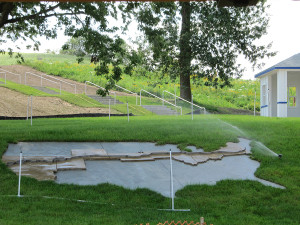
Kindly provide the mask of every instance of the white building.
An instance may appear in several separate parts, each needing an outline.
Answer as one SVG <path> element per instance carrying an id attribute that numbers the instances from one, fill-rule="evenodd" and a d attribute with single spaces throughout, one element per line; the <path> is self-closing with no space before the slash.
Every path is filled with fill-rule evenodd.
<path id="1" fill-rule="evenodd" d="M 260 94 L 261 116 L 274 117 L 300 117 L 299 97 L 300 85 L 300 53 L 299 53 L 259 73 L 255 75 L 255 78 L 260 78 Z"/>

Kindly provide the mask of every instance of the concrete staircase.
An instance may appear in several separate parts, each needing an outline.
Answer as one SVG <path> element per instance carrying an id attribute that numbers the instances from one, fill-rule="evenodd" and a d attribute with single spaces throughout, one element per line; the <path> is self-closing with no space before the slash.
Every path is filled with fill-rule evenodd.
<path id="1" fill-rule="evenodd" d="M 110 99 L 110 104 L 113 105 L 115 101 L 115 99 L 110 96 L 106 96 L 104 97 L 97 95 L 89 95 L 87 96 L 101 103 L 102 104 L 109 105 L 109 101 Z M 116 104 L 123 104 L 123 102 L 121 102 L 117 100 L 116 99 Z"/>
<path id="2" fill-rule="evenodd" d="M 142 105 L 142 107 L 149 111 L 158 115 L 180 115 L 180 114 L 179 110 L 177 113 L 176 111 L 171 109 L 166 106 L 160 105 Z"/>

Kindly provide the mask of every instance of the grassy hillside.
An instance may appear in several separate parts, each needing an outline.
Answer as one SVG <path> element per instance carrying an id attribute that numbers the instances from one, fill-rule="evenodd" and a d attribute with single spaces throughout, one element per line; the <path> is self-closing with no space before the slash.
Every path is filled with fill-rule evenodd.
<path id="1" fill-rule="evenodd" d="M 259 102 L 259 81 L 243 80 L 232 80 L 233 87 L 226 87 L 222 89 L 217 89 L 210 87 L 204 85 L 205 81 L 204 79 L 199 79 L 191 76 L 192 92 L 195 102 L 202 106 L 203 106 L 212 111 L 224 111 L 222 107 L 240 109 L 253 110 L 254 106 L 254 99 L 255 91 L 257 92 L 256 99 L 256 110 L 260 111 Z M 63 77 L 82 82 L 87 81 L 91 81 L 101 86 L 105 85 L 106 81 L 104 78 L 95 76 L 94 71 L 95 65 L 90 63 L 87 57 L 82 64 L 77 64 L 75 56 L 46 54 L 24 54 L 26 60 L 25 64 L 43 72 Z M 139 94 L 140 89 L 144 89 L 159 96 L 162 96 L 164 89 L 172 93 L 180 94 L 179 83 L 179 79 L 171 80 L 167 74 L 157 74 L 140 70 L 139 71 L 134 71 L 133 76 L 123 75 L 121 81 L 117 84 Z M 7 55 L 0 55 L 0 65 L 11 64 L 15 63 L 13 59 L 9 59 Z M 165 93 L 165 97 L 169 100 L 173 102 L 173 96 L 169 95 Z"/>
<path id="2" fill-rule="evenodd" d="M 299 152 L 300 118 L 271 118 L 244 116 L 197 115 L 192 122 L 189 116 L 168 118 L 164 117 L 133 117 L 129 124 L 125 118 L 85 118 L 63 119 L 35 119 L 31 128 L 29 121 L 0 121 L 0 155 L 3 154 L 8 144 L 20 141 L 156 141 L 160 143 L 189 144 L 195 145 L 209 151 L 223 145 L 228 141 L 236 141 L 240 133 L 222 121 L 228 122 L 242 129 L 248 138 L 259 140 L 276 152 L 284 154 L 282 159 L 267 157 L 258 153 L 252 156 L 262 164 L 255 174 L 259 177 L 286 186 L 284 190 L 265 186 L 255 181 L 224 180 L 212 186 L 208 185 L 190 185 L 176 192 L 175 207 L 183 209 L 191 209 L 191 212 L 171 212 L 158 210 L 170 207 L 170 199 L 152 191 L 145 189 L 129 190 L 118 186 L 107 184 L 92 186 L 60 185 L 53 182 L 39 181 L 31 178 L 23 177 L 21 192 L 25 196 L 21 198 L 16 197 L 17 191 L 18 177 L 0 161 L 0 225 L 15 224 L 37 224 L 46 225 L 70 224 L 74 225 L 101 224 L 146 224 L 155 225 L 160 222 L 169 221 L 198 221 L 200 216 L 204 216 L 208 224 L 222 224 L 227 225 L 254 224 L 275 225 L 273 224 L 295 225 L 299 224 L 300 218 L 300 176 Z M 79 198 L 88 202 L 78 202 Z"/>

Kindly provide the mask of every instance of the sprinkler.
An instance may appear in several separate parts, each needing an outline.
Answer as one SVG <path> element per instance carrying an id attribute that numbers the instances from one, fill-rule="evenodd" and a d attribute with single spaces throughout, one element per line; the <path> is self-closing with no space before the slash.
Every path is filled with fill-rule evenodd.
<path id="1" fill-rule="evenodd" d="M 278 154 L 279 159 L 283 158 L 282 157 L 282 154 Z"/>

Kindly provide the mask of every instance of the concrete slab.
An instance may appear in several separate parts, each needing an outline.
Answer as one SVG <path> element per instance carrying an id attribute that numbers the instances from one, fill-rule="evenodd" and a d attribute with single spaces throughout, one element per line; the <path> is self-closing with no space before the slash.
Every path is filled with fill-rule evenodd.
<path id="1" fill-rule="evenodd" d="M 103 149 L 72 149 L 71 151 L 71 155 L 74 156 L 107 156 L 107 152 Z"/>
<path id="2" fill-rule="evenodd" d="M 194 165 L 194 166 L 198 164 L 198 162 L 194 160 L 192 156 L 191 155 L 187 155 L 183 154 L 185 155 L 181 154 L 183 155 L 173 156 L 172 157 L 172 158 L 178 161 L 183 162 L 190 165 Z"/>
<path id="3" fill-rule="evenodd" d="M 243 150 L 246 148 L 243 148 L 239 143 L 235 143 L 229 142 L 226 144 L 226 147 L 222 147 L 218 150 L 214 151 L 215 152 L 238 152 Z"/>
<path id="4" fill-rule="evenodd" d="M 154 161 L 155 159 L 151 157 L 145 157 L 137 158 L 133 158 L 127 157 L 129 158 L 121 158 L 120 161 L 123 162 L 135 162 L 150 161 Z"/>
<path id="5" fill-rule="evenodd" d="M 62 162 L 58 162 L 57 164 L 57 168 L 56 169 L 60 171 L 65 170 L 85 170 L 86 168 L 85 162 L 84 159 L 73 159 L 66 161 Z"/>

